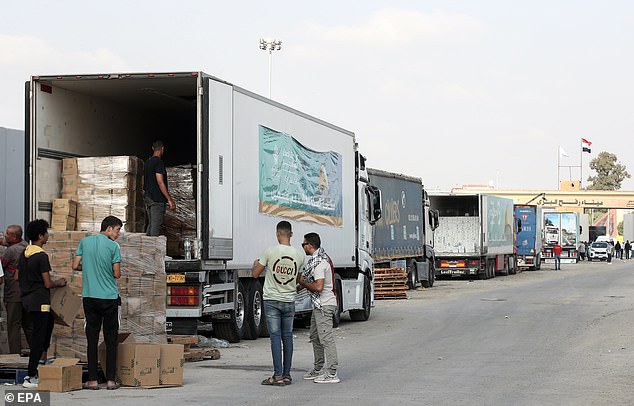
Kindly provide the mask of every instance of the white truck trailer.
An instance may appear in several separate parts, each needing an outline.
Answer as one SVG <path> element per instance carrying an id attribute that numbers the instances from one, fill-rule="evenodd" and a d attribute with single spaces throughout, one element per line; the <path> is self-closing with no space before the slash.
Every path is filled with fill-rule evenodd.
<path id="1" fill-rule="evenodd" d="M 166 144 L 165 165 L 192 164 L 196 169 L 196 230 L 192 259 L 176 258 L 166 260 L 165 268 L 168 275 L 167 330 L 177 334 L 195 334 L 199 320 L 212 322 L 215 335 L 233 342 L 266 334 L 262 303 L 262 282 L 251 277 L 251 265 L 269 245 L 276 244 L 275 227 L 280 220 L 290 220 L 294 232 L 293 245 L 299 248 L 304 233 L 318 232 L 335 265 L 341 298 L 340 311 L 348 311 L 353 320 L 366 320 L 369 316 L 373 298 L 372 284 L 373 272 L 371 225 L 380 218 L 380 192 L 369 184 L 364 158 L 359 154 L 353 133 L 198 71 L 181 73 L 152 73 L 33 76 L 26 85 L 27 111 L 26 220 L 51 217 L 51 201 L 60 196 L 62 159 L 67 157 L 133 155 L 147 159 L 153 141 L 159 139 Z"/>
<path id="2" fill-rule="evenodd" d="M 436 256 L 436 277 L 471 276 L 487 279 L 495 277 L 496 273 L 511 274 L 516 272 L 515 264 L 513 220 L 513 200 L 484 194 L 462 195 L 443 194 L 430 196 L 432 207 L 439 211 L 439 225 L 434 234 L 434 244 Z"/>

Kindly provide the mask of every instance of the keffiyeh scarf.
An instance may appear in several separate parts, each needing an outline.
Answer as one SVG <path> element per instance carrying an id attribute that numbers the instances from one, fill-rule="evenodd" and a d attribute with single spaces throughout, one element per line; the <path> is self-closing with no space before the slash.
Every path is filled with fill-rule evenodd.
<path id="1" fill-rule="evenodd" d="M 315 281 L 314 275 L 314 271 L 318 265 L 324 262 L 329 263 L 329 258 L 323 248 L 318 248 L 307 260 L 304 267 L 302 274 L 306 282 L 311 282 L 311 283 Z M 309 290 L 312 302 L 315 308 L 320 309 L 322 308 L 320 297 L 320 292 L 314 292 Z"/>

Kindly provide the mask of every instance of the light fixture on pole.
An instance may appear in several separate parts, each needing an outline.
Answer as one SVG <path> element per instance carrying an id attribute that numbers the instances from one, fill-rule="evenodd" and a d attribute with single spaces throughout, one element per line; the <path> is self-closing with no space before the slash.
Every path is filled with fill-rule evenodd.
<path id="1" fill-rule="evenodd" d="M 281 50 L 281 46 L 282 42 L 281 40 L 273 39 L 260 39 L 260 49 L 265 50 L 269 52 L 269 100 L 271 97 L 271 89 L 272 67 L 272 52 Z"/>

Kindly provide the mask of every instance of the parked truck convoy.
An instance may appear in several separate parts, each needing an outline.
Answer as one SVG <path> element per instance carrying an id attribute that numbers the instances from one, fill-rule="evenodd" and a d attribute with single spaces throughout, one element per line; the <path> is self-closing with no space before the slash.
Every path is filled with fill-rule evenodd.
<path id="1" fill-rule="evenodd" d="M 62 159 L 66 157 L 132 155 L 144 158 L 149 156 L 151 143 L 157 139 L 164 140 L 166 165 L 191 164 L 196 169 L 195 192 L 195 231 L 192 259 L 174 258 L 164 261 L 168 279 L 167 328 L 175 334 L 195 334 L 199 320 L 212 321 L 215 335 L 233 342 L 243 338 L 253 339 L 265 333 L 262 302 L 262 281 L 251 278 L 251 266 L 268 245 L 275 244 L 275 225 L 282 219 L 291 220 L 294 233 L 293 245 L 298 245 L 306 232 L 318 232 L 335 265 L 341 311 L 347 311 L 353 320 L 368 320 L 373 298 L 372 226 L 381 216 L 380 193 L 371 183 L 353 133 L 201 72 L 168 73 L 33 76 L 26 85 L 27 110 L 26 125 L 26 220 L 50 217 L 51 201 L 60 196 Z M 173 300 L 184 294 L 189 300 Z"/>
<path id="2" fill-rule="evenodd" d="M 579 214 L 575 212 L 559 212 L 548 209 L 544 209 L 543 214 L 544 240 L 543 253 L 543 263 L 554 264 L 555 259 L 552 250 L 555 244 L 560 244 L 562 248 L 561 263 L 574 263 L 578 262 L 579 227 L 580 223 Z"/>
<path id="3" fill-rule="evenodd" d="M 542 259 L 543 222 L 541 206 L 533 205 L 514 205 L 515 217 L 516 243 L 516 269 L 540 270 Z"/>
<path id="4" fill-rule="evenodd" d="M 439 194 L 430 196 L 431 206 L 439 212 L 439 225 L 434 234 L 434 246 L 436 257 L 436 278 L 458 276 L 478 277 L 482 279 L 494 278 L 496 273 L 511 274 L 516 273 L 514 251 L 513 206 L 513 200 L 484 194 Z"/>
<path id="5" fill-rule="evenodd" d="M 393 267 L 402 264 L 408 275 L 408 286 L 413 289 L 420 283 L 423 287 L 432 287 L 435 279 L 435 257 L 433 245 L 433 234 L 438 224 L 438 213 L 431 208 L 428 194 L 424 189 L 420 178 L 374 169 L 367 169 L 371 183 L 381 191 L 382 218 L 373 227 L 373 256 L 375 267 Z"/>

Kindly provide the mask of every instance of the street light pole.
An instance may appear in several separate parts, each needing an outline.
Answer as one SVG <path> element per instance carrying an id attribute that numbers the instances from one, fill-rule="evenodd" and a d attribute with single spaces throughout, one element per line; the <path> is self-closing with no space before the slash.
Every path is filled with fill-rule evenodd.
<path id="1" fill-rule="evenodd" d="M 282 42 L 281 40 L 273 39 L 260 39 L 260 49 L 265 50 L 269 52 L 269 100 L 271 97 L 271 93 L 272 71 L 272 52 L 281 50 L 281 46 Z"/>

